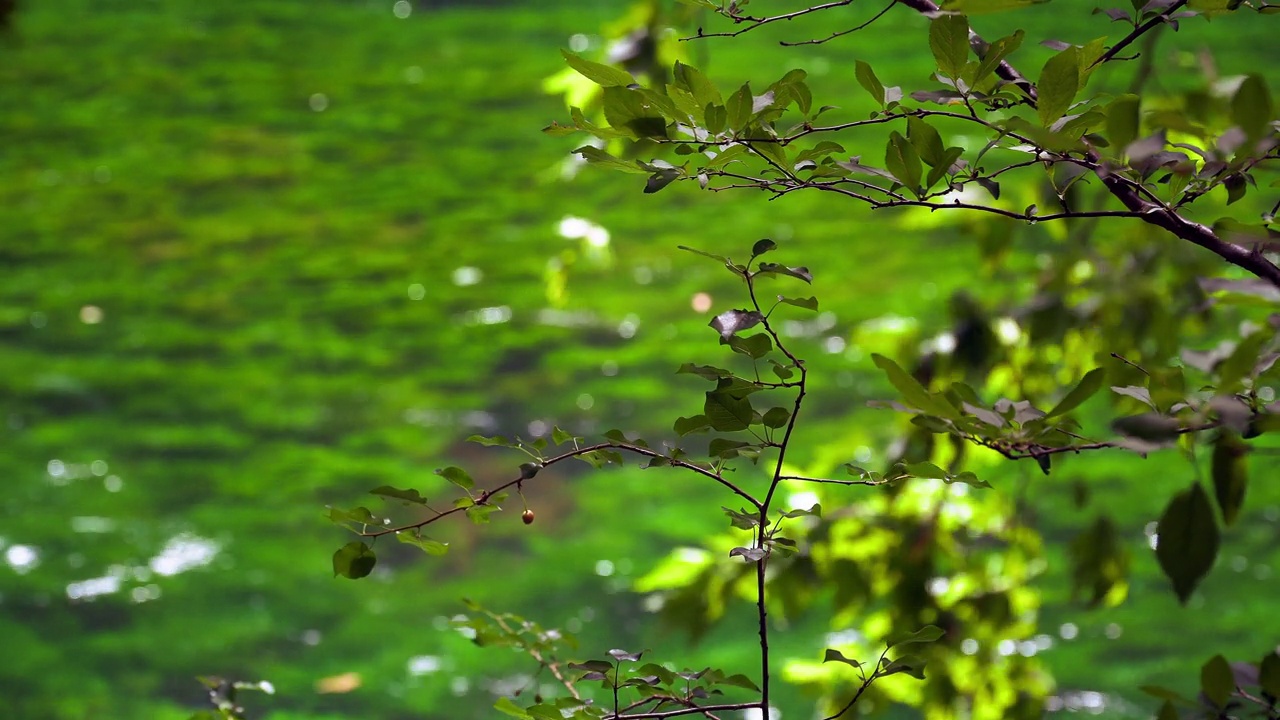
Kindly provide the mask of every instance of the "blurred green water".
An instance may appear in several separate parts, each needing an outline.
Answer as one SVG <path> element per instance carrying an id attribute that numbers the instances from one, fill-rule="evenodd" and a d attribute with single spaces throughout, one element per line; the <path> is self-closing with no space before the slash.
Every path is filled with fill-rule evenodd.
<path id="1" fill-rule="evenodd" d="M 455 552 L 443 560 L 389 552 L 378 577 L 359 585 L 330 578 L 329 553 L 347 538 L 320 517 L 325 503 L 350 504 L 381 483 L 439 491 L 433 467 L 465 463 L 477 478 L 505 477 L 512 460 L 459 442 L 473 431 L 529 432 L 530 421 L 589 431 L 616 426 L 658 435 L 700 398 L 701 385 L 669 374 L 680 362 L 720 357 L 691 298 L 706 291 L 719 303 L 740 302 L 715 270 L 673 251 L 678 243 L 730 251 L 768 234 L 813 266 L 826 315 L 821 330 L 804 343 L 822 383 L 810 449 L 883 445 L 893 422 L 861 408 L 881 387 L 865 356 L 823 350 L 865 321 L 891 313 L 939 329 L 945 297 L 969 283 L 979 258 L 955 229 L 923 216 L 878 216 L 819 197 L 702 196 L 685 189 L 643 198 L 630 178 L 594 172 L 558 182 L 568 142 L 545 139 L 537 129 L 564 114 L 558 99 L 539 93 L 570 33 L 594 33 L 622 4 L 545 3 L 484 9 L 418 10 L 398 19 L 388 2 L 59 2 L 28 4 L 0 46 L 0 257 L 0 412 L 6 424 L 0 579 L 0 695 L 18 718 L 178 717 L 201 701 L 195 674 L 270 679 L 280 691 L 272 717 L 486 717 L 492 679 L 521 666 L 517 658 L 477 652 L 442 623 L 463 595 L 582 629 L 584 650 L 645 646 L 682 658 L 684 639 L 654 632 L 637 599 L 617 591 L 668 549 L 719 527 L 722 519 L 685 510 L 724 501 L 714 491 L 639 472 L 557 476 L 529 491 L 540 518 L 533 530 L 505 520 L 482 533 L 454 527 Z M 1186 671 L 1218 642 L 1247 650 L 1271 611 L 1258 587 L 1275 588 L 1278 492 L 1261 486 L 1226 553 L 1249 558 L 1241 571 L 1220 568 L 1205 594 L 1223 611 L 1196 621 L 1189 649 L 1185 621 L 1143 554 L 1134 601 L 1119 610 L 1085 615 L 1067 605 L 1061 550 L 1049 558 L 1047 630 L 1073 621 L 1086 641 L 1059 644 L 1047 656 L 1066 685 L 1114 691 Z M 1074 465 L 1125 518 L 1136 551 L 1168 488 L 1185 483 L 1186 470 L 1171 460 L 1093 459 Z M 880 75 L 905 84 L 926 71 L 906 53 L 921 25 L 904 17 L 870 49 L 853 43 L 805 55 L 817 91 L 851 92 L 851 59 L 869 53 L 892 59 Z M 719 77 L 776 76 L 795 60 L 763 45 L 722 44 L 710 52 Z M 1067 490 L 1043 485 L 1044 528 L 1059 541 L 1083 521 L 1064 508 Z M 728 628 L 695 651 L 704 662 L 733 664 L 748 647 Z M 1224 73 L 1244 68 L 1263 40 L 1230 44 L 1217 60 Z M 608 231 L 608 243 L 561 236 L 580 218 Z M 553 267 L 564 268 L 568 297 L 558 303 L 547 295 Z M 822 638 L 799 631 L 782 648 L 814 653 Z M 1136 471 L 1150 476 L 1159 493 L 1129 481 Z M 915 261 L 923 248 L 937 263 L 924 270 Z M 1123 627 L 1122 641 L 1105 641 L 1111 624 Z"/>

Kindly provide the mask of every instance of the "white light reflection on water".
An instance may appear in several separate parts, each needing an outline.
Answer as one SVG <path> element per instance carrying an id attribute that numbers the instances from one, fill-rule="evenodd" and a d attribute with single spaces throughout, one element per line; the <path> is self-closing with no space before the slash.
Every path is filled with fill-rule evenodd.
<path id="1" fill-rule="evenodd" d="M 20 544 L 16 544 L 8 547 L 5 553 L 5 560 L 13 570 L 19 574 L 26 574 L 39 565 L 40 559 L 38 549 L 32 546 Z"/>
<path id="2" fill-rule="evenodd" d="M 209 564 L 217 555 L 220 549 L 216 542 L 190 533 L 182 533 L 170 539 L 160 553 L 149 562 L 150 569 L 161 576 L 171 576 L 191 569 Z"/>

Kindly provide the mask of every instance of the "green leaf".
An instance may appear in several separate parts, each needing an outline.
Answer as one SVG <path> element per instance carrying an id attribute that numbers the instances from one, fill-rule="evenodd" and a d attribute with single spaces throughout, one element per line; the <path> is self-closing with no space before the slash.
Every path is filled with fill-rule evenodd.
<path id="1" fill-rule="evenodd" d="M 440 542 L 432 539 L 420 536 L 408 531 L 403 531 L 396 534 L 397 539 L 402 543 L 413 545 L 421 549 L 430 555 L 439 556 L 446 555 L 448 546 L 447 543 Z"/>
<path id="2" fill-rule="evenodd" d="M 756 275 L 770 275 L 781 274 L 800 279 L 807 283 L 812 283 L 813 275 L 807 267 L 790 267 L 775 263 L 763 263 L 762 261 L 759 265 Z"/>
<path id="3" fill-rule="evenodd" d="M 677 61 L 674 66 L 673 74 L 675 83 L 680 87 L 690 92 L 699 104 L 704 107 L 709 104 L 718 105 L 723 105 L 724 103 L 720 93 L 707 77 L 696 68 Z"/>
<path id="4" fill-rule="evenodd" d="M 823 662 L 838 662 L 846 664 L 856 668 L 861 668 L 863 664 L 859 661 L 845 656 L 838 650 L 831 648 L 825 650 Z"/>
<path id="5" fill-rule="evenodd" d="M 791 411 L 782 407 L 773 407 L 764 413 L 763 419 L 763 423 L 766 427 L 773 428 L 780 428 L 786 425 L 791 415 Z"/>
<path id="6" fill-rule="evenodd" d="M 495 709 L 507 715 L 524 720 L 529 720 L 533 717 L 524 709 L 515 704 L 509 697 L 502 696 L 493 704 Z"/>
<path id="7" fill-rule="evenodd" d="M 727 266 L 731 266 L 732 264 L 729 259 L 725 256 L 710 253 L 699 249 L 677 244 L 678 249 L 706 257 L 717 260 L 723 263 Z"/>
<path id="8" fill-rule="evenodd" d="M 558 426 L 554 426 L 552 432 L 552 440 L 557 445 L 565 444 L 575 440 L 576 438 L 570 433 L 563 430 Z"/>
<path id="9" fill-rule="evenodd" d="M 901 673 L 909 675 L 918 679 L 925 679 L 924 670 L 926 663 L 924 659 L 914 655 L 905 655 L 890 662 L 880 673 L 882 677 Z"/>
<path id="10" fill-rule="evenodd" d="M 694 433 L 709 429 L 712 425 L 712 421 L 708 420 L 706 415 L 695 415 L 690 418 L 676 418 L 676 423 L 672 428 L 679 436 L 683 437 L 690 433 Z"/>
<path id="11" fill-rule="evenodd" d="M 886 146 L 886 169 L 892 174 L 894 178 L 916 196 L 920 196 L 920 183 L 922 172 L 920 157 L 910 142 L 897 131 L 892 131 Z"/>
<path id="12" fill-rule="evenodd" d="M 1233 122 L 1244 130 L 1251 144 L 1256 142 L 1267 134 L 1274 118 L 1272 102 L 1267 85 L 1263 77 L 1257 74 L 1248 74 L 1231 100 L 1231 117 Z"/>
<path id="13" fill-rule="evenodd" d="M 676 180 L 680 178 L 682 173 L 677 168 L 665 168 L 651 175 L 646 182 L 643 192 L 646 194 L 652 194 L 658 192 Z"/>
<path id="14" fill-rule="evenodd" d="M 965 66 L 969 48 L 968 29 L 968 20 L 962 15 L 943 14 L 937 17 L 930 23 L 929 38 L 930 47 L 938 66 L 941 75 L 950 78 L 959 78 Z"/>
<path id="15" fill-rule="evenodd" d="M 1273 697 L 1280 698 L 1280 650 L 1265 654 L 1259 665 L 1259 684 L 1262 690 Z"/>
<path id="16" fill-rule="evenodd" d="M 1235 689 L 1235 681 L 1231 667 L 1226 658 L 1219 654 L 1207 661 L 1201 668 L 1201 690 L 1209 702 L 1216 708 L 1223 708 Z"/>
<path id="17" fill-rule="evenodd" d="M 774 250 L 778 247 L 776 242 L 768 238 L 764 238 L 753 244 L 752 251 L 752 258 L 754 258 Z"/>
<path id="18" fill-rule="evenodd" d="M 733 373 L 728 370 L 712 366 L 703 365 L 699 365 L 692 363 L 685 363 L 677 370 L 677 374 L 694 374 L 709 380 L 717 380 L 723 377 L 732 377 Z"/>
<path id="19" fill-rule="evenodd" d="M 656 138 L 665 139 L 667 135 L 667 121 L 661 114 L 659 109 L 639 91 L 624 87 L 605 87 L 602 92 L 602 106 L 606 119 L 613 128 L 628 131 L 638 138 Z"/>
<path id="20" fill-rule="evenodd" d="M 726 121 L 730 131 L 742 131 L 748 124 L 752 116 L 753 95 L 748 84 L 744 84 L 740 89 L 730 96 L 725 105 L 727 116 Z"/>
<path id="21" fill-rule="evenodd" d="M 907 121 L 907 136 L 920 158 L 931 167 L 936 167 L 944 161 L 945 153 L 943 141 L 938 131 L 925 121 L 910 115 Z M 951 162 L 945 164 L 950 167 Z"/>
<path id="22" fill-rule="evenodd" d="M 747 447 L 750 443 L 739 441 L 731 440 L 724 438 L 715 438 L 710 441 L 708 449 L 708 454 L 713 457 L 728 459 L 739 456 L 737 450 L 740 448 Z"/>
<path id="23" fill-rule="evenodd" d="M 426 505 L 427 501 L 416 489 L 400 489 L 385 485 L 370 491 L 370 494 L 396 499 L 408 504 Z"/>
<path id="24" fill-rule="evenodd" d="M 510 447 L 512 444 L 510 440 L 503 436 L 492 436 L 492 437 L 473 434 L 467 438 L 467 442 L 473 442 L 487 447 L 498 446 Z"/>
<path id="25" fill-rule="evenodd" d="M 1219 532 L 1209 499 L 1201 484 L 1193 482 L 1189 489 L 1179 493 L 1170 501 L 1158 523 L 1156 555 L 1164 574 L 1171 580 L 1175 593 L 1184 605 L 1199 582 L 1210 570 L 1216 558 L 1219 541 Z"/>
<path id="26" fill-rule="evenodd" d="M 883 108 L 885 105 L 885 89 L 870 66 L 863 61 L 857 59 L 855 74 L 857 80 L 862 87 L 871 95 L 875 102 Z"/>
<path id="27" fill-rule="evenodd" d="M 719 391 L 706 392 L 706 398 L 704 404 L 704 414 L 714 430 L 723 432 L 746 430 L 754 418 L 754 411 L 747 397 L 737 397 L 727 392 Z"/>
<path id="28" fill-rule="evenodd" d="M 365 525 L 374 524 L 378 522 L 367 508 L 357 507 L 350 510 L 343 510 L 338 508 L 330 507 L 327 517 L 332 522 L 357 532 L 361 532 Z"/>
<path id="29" fill-rule="evenodd" d="M 332 561 L 335 578 L 339 575 L 350 579 L 359 579 L 369 575 L 376 564 L 376 556 L 368 545 L 361 541 L 351 541 L 334 553 Z"/>
<path id="30" fill-rule="evenodd" d="M 731 525 L 735 528 L 747 530 L 753 530 L 761 525 L 759 515 L 750 513 L 745 511 L 736 511 L 727 507 L 721 506 L 724 511 L 731 519 Z"/>
<path id="31" fill-rule="evenodd" d="M 913 477 L 924 479 L 945 479 L 951 477 L 948 473 L 934 464 L 926 461 L 927 462 L 906 463 L 902 466 L 906 473 Z"/>
<path id="32" fill-rule="evenodd" d="M 1247 460 L 1248 446 L 1239 439 L 1233 432 L 1224 429 L 1215 440 L 1211 465 L 1211 472 L 1217 504 L 1222 513 L 1224 526 L 1231 526 L 1235 521 L 1243 504 L 1247 485 Z"/>
<path id="33" fill-rule="evenodd" d="M 721 343 L 730 346 L 733 351 L 750 357 L 754 359 L 760 359 L 769 353 L 773 347 L 770 337 L 764 333 L 744 337 L 736 335 L 727 339 L 721 337 Z"/>
<path id="34" fill-rule="evenodd" d="M 991 43 L 986 54 L 982 59 L 977 68 L 971 84 L 975 86 L 984 80 L 988 75 L 992 74 L 1003 60 L 1020 46 L 1025 32 L 1018 29 L 1014 34 L 999 39 Z"/>
<path id="35" fill-rule="evenodd" d="M 624 70 L 614 67 L 590 61 L 570 52 L 562 50 L 562 54 L 573 69 L 590 80 L 603 87 L 618 86 L 626 86 L 636 83 L 634 77 Z"/>
<path id="36" fill-rule="evenodd" d="M 450 466 L 435 470 L 435 474 L 442 477 L 465 490 L 472 490 L 475 486 L 474 480 L 462 469 L 454 466 Z"/>
<path id="37" fill-rule="evenodd" d="M 779 296 L 778 299 L 780 303 L 808 309 L 816 312 L 818 309 L 818 301 L 816 297 L 798 298 Z"/>
<path id="38" fill-rule="evenodd" d="M 1176 708 L 1171 701 L 1166 700 L 1162 705 L 1157 715 L 1156 720 L 1182 720 Z"/>
<path id="39" fill-rule="evenodd" d="M 1074 100 L 1080 86 L 1079 67 L 1079 49 L 1073 45 L 1049 59 L 1043 67 L 1038 83 L 1038 112 L 1042 126 L 1048 128 L 1066 113 Z"/>
<path id="40" fill-rule="evenodd" d="M 721 683 L 724 684 L 749 690 L 759 693 L 760 689 L 750 678 L 742 674 L 734 674 L 725 678 Z"/>
<path id="41" fill-rule="evenodd" d="M 1109 104 L 1106 113 L 1106 127 L 1107 139 L 1110 143 L 1115 156 L 1120 156 L 1128 145 L 1138 138 L 1140 131 L 1140 102 L 1138 96 L 1131 94 L 1126 94 L 1118 97 Z"/>
<path id="42" fill-rule="evenodd" d="M 939 627 L 932 625 L 927 625 L 919 630 L 912 632 L 908 632 L 898 633 L 890 636 L 886 643 L 887 647 L 891 648 L 902 645 L 922 643 L 931 643 L 935 642 L 943 637 L 944 633 Z"/>
<path id="43" fill-rule="evenodd" d="M 950 419 L 959 419 L 959 412 L 948 403 L 934 398 L 918 381 L 890 359 L 878 354 L 872 354 L 873 361 L 885 374 L 907 403 L 919 410 Z"/>
<path id="44" fill-rule="evenodd" d="M 588 145 L 577 148 L 573 153 L 582 156 L 589 164 L 602 165 L 619 171 L 637 174 L 647 174 L 649 171 L 632 162 L 625 161 L 613 156 L 602 149 Z"/>
<path id="45" fill-rule="evenodd" d="M 1065 397 L 1046 414 L 1047 419 L 1065 414 L 1073 410 L 1086 401 L 1102 388 L 1105 382 L 1106 373 L 1104 368 L 1095 368 L 1087 373 Z"/>

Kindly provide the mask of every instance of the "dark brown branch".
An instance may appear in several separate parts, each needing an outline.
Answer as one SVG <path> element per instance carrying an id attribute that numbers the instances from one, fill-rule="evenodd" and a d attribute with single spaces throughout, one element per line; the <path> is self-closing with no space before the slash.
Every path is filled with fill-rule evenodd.
<path id="1" fill-rule="evenodd" d="M 1135 27 L 1132 31 L 1113 46 L 1091 64 L 1090 68 L 1098 66 L 1116 58 L 1119 53 L 1140 37 L 1157 27 L 1169 22 L 1172 15 L 1187 4 L 1187 0 L 1178 0 L 1167 8 L 1144 23 Z"/>
<path id="2" fill-rule="evenodd" d="M 554 457 L 540 461 L 543 468 L 596 451 L 610 449 L 623 450 L 647 457 L 664 459 L 674 467 L 685 469 L 707 477 L 726 487 L 756 508 L 761 508 L 761 503 L 748 493 L 717 473 L 692 463 L 674 458 L 649 448 L 627 443 L 605 442 L 571 450 Z M 454 507 L 424 520 L 400 526 L 361 531 L 358 536 L 373 538 L 421 528 L 454 514 L 465 511 L 467 507 Z M 493 495 L 531 480 L 523 478 L 518 478 L 482 492 L 475 500 L 475 505 L 485 505 Z"/>
<path id="3" fill-rule="evenodd" d="M 712 712 L 719 711 L 740 710 L 759 709 L 759 703 L 750 703 L 727 704 L 711 706 L 692 706 L 677 710 L 657 712 L 657 711 L 616 716 L 620 720 L 624 718 L 630 720 L 650 719 L 657 720 L 696 714 L 700 714 L 710 717 Z"/>
<path id="4" fill-rule="evenodd" d="M 837 38 L 862 30 L 874 23 L 889 11 L 899 0 L 890 0 L 889 4 L 887 5 L 874 16 L 865 22 L 857 26 L 841 31 L 834 32 L 825 38 L 819 39 L 813 39 L 794 42 L 780 41 L 780 45 L 787 47 L 791 47 L 807 45 L 816 45 L 825 43 Z"/>
<path id="5" fill-rule="evenodd" d="M 700 27 L 694 37 L 680 38 L 681 41 L 713 37 L 736 37 L 745 33 L 775 22 L 785 20 L 789 21 L 802 16 L 837 7 L 850 5 L 855 0 L 834 0 L 834 1 L 775 16 L 759 17 L 737 15 L 726 12 L 722 14 L 738 24 L 747 23 L 746 27 L 733 32 L 711 33 L 704 33 Z"/>
<path id="6" fill-rule="evenodd" d="M 1209 250 L 1226 261 L 1280 287 L 1280 269 L 1261 254 L 1225 241 L 1205 225 L 1188 220 L 1163 203 L 1150 201 L 1141 197 L 1142 191 L 1134 187 L 1132 181 L 1106 171 L 1096 154 L 1090 152 L 1088 160 L 1098 167 L 1094 170 L 1109 191 L 1130 211 L 1144 221 L 1161 228 L 1182 239 Z M 904 5 L 931 16 L 941 10 L 932 0 L 899 0 Z M 1001 77 L 1019 84 L 1027 82 L 1020 72 L 1003 60 L 996 73 Z M 1127 38 L 1111 50 L 1117 51 L 1134 40 Z M 971 33 L 971 42 L 984 42 L 978 35 Z M 1034 102 L 1036 95 L 1032 87 L 1029 94 Z M 1170 8 L 1183 4 L 1186 0 L 1180 0 Z"/>

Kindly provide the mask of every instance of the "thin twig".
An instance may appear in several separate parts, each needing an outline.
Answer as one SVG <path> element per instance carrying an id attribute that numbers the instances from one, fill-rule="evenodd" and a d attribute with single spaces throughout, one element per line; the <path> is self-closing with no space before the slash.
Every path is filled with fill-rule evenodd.
<path id="1" fill-rule="evenodd" d="M 874 16 L 865 22 L 855 27 L 833 33 L 825 38 L 819 39 L 813 39 L 794 42 L 780 41 L 780 45 L 787 47 L 822 44 L 832 40 L 864 29 L 878 20 L 890 10 L 899 0 L 890 0 L 889 4 L 887 5 Z"/>
<path id="2" fill-rule="evenodd" d="M 678 459 L 652 449 L 628 443 L 621 443 L 610 441 L 574 449 L 557 456 L 540 461 L 543 468 L 598 450 L 613 449 L 622 450 L 648 457 L 666 459 L 672 466 L 692 471 L 716 481 L 757 508 L 762 507 L 760 502 L 729 480 L 717 473 L 690 462 Z M 400 526 L 373 530 L 364 530 L 358 534 L 362 537 L 374 538 L 424 527 L 456 513 L 464 512 L 468 507 L 455 507 L 424 520 Z M 524 478 L 518 478 L 482 492 L 476 500 L 475 505 L 486 505 L 493 495 L 531 480 Z"/>
<path id="3" fill-rule="evenodd" d="M 1146 22 L 1138 26 L 1108 50 L 1090 65 L 1090 69 L 1116 58 L 1117 54 L 1137 39 L 1154 28 L 1168 22 L 1171 15 L 1187 4 L 1187 0 L 1178 0 Z"/>
<path id="4" fill-rule="evenodd" d="M 747 23 L 746 27 L 733 32 L 705 33 L 699 27 L 696 36 L 680 38 L 681 42 L 697 39 L 715 37 L 735 37 L 772 23 L 784 20 L 790 21 L 799 17 L 832 8 L 850 5 L 855 0 L 835 0 L 835 1 L 776 16 L 758 17 L 737 15 L 727 12 L 719 13 L 729 18 L 735 23 Z"/>

